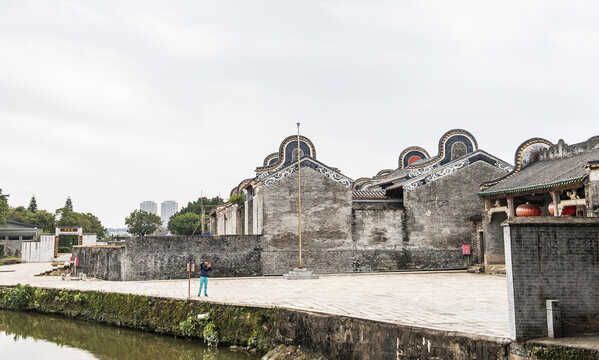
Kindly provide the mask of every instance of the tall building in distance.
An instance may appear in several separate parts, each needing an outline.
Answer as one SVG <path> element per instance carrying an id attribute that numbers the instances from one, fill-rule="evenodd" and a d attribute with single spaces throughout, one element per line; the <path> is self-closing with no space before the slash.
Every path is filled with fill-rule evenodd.
<path id="1" fill-rule="evenodd" d="M 158 215 L 158 210 L 157 203 L 153 201 L 142 201 L 140 204 L 140 210 L 148 212 L 153 214 Z"/>
<path id="2" fill-rule="evenodd" d="M 168 201 L 163 201 L 161 204 L 161 218 L 163 222 L 163 227 L 166 228 L 168 227 L 168 222 L 170 217 L 178 211 L 178 203 L 174 201 L 166 200 Z"/>

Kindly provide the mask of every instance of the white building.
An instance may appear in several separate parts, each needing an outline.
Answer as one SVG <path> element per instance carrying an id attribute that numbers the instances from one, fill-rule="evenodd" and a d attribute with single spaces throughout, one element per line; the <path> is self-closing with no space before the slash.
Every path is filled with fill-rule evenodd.
<path id="1" fill-rule="evenodd" d="M 153 201 L 144 201 L 140 203 L 140 210 L 148 212 L 153 214 L 158 215 L 158 212 L 157 203 Z"/>
<path id="2" fill-rule="evenodd" d="M 168 226 L 168 222 L 170 217 L 178 211 L 178 203 L 174 201 L 166 200 L 168 201 L 163 201 L 161 204 L 161 218 L 163 222 L 163 227 L 167 228 Z"/>

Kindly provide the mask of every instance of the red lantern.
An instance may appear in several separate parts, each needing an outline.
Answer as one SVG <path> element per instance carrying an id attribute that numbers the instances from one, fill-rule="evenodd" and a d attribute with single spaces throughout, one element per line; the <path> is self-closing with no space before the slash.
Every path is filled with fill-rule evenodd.
<path id="1" fill-rule="evenodd" d="M 570 216 L 575 214 L 576 212 L 576 206 L 572 205 L 568 206 L 563 207 L 562 211 L 561 216 Z M 549 213 L 553 216 L 555 213 L 555 206 L 553 202 L 551 202 L 548 207 L 548 209 Z"/>
<path id="2" fill-rule="evenodd" d="M 541 208 L 533 204 L 526 203 L 521 205 L 516 208 L 516 214 L 518 217 L 535 216 L 540 216 L 541 214 Z"/>

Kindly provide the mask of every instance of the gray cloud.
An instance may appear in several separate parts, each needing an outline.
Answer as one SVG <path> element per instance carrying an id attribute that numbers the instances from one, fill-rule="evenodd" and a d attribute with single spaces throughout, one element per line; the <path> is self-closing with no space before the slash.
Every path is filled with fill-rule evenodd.
<path id="1" fill-rule="evenodd" d="M 241 179 L 251 176 L 266 154 L 276 150 L 281 139 L 295 132 L 295 122 L 302 122 L 302 132 L 316 142 L 318 158 L 354 178 L 373 175 L 380 169 L 393 167 L 402 148 L 419 144 L 435 154 L 438 139 L 446 130 L 458 127 L 470 130 L 484 149 L 511 162 L 516 145 L 532 136 L 575 143 L 598 133 L 596 100 L 599 75 L 596 65 L 599 57 L 597 16 L 599 6 L 590 1 L 563 2 L 381 1 L 368 3 L 361 1 L 171 1 L 167 2 L 49 1 L 7 1 L 0 3 L 0 129 L 3 135 L 0 186 L 11 195 L 10 205 L 26 205 L 31 195 L 36 194 L 40 207 L 54 210 L 70 195 L 77 210 L 96 213 L 107 226 L 123 225 L 125 216 L 143 200 L 175 199 L 183 205 L 203 194 L 225 196 Z"/>

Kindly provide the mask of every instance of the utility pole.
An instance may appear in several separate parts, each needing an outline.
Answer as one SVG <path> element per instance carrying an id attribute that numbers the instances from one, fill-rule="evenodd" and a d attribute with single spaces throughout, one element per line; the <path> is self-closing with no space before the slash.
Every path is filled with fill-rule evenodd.
<path id="1" fill-rule="evenodd" d="M 201 203 L 201 234 L 203 234 L 205 233 L 204 218 L 204 213 L 203 196 L 203 190 L 201 190 L 201 199 L 200 197 Z"/>

